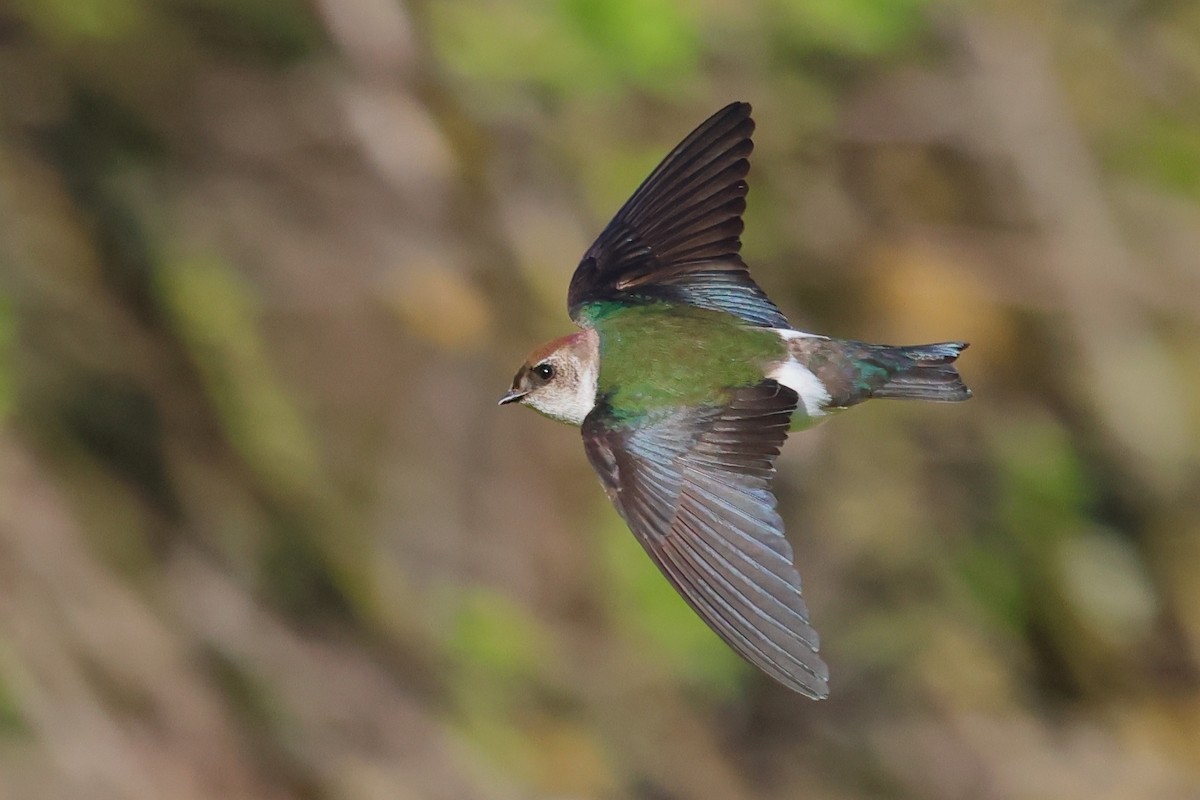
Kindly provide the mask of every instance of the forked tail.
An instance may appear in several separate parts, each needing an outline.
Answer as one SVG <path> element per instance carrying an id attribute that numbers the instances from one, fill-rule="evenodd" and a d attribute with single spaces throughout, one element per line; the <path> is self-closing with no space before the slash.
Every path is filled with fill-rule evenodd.
<path id="1" fill-rule="evenodd" d="M 889 366 L 887 380 L 869 393 L 873 398 L 900 398 L 942 402 L 954 402 L 966 400 L 972 396 L 972 392 L 963 382 L 953 363 L 969 344 L 965 342 L 949 342 L 926 345 L 879 348 L 886 351 L 886 355 L 878 359 Z"/>

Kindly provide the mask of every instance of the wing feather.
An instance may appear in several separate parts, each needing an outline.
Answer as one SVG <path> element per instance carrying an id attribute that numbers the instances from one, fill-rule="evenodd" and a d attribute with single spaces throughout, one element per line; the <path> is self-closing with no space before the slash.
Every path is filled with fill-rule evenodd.
<path id="1" fill-rule="evenodd" d="M 606 302 L 638 303 L 659 301 L 683 303 L 733 314 L 753 325 L 788 328 L 787 320 L 752 279 L 740 253 L 748 175 L 754 125 L 748 103 L 733 103 L 706 120 L 664 159 L 613 218 L 586 253 L 572 277 L 568 298 L 569 313 L 576 322 L 589 325 L 589 307 Z"/>
<path id="2" fill-rule="evenodd" d="M 808 621 L 808 610 L 800 594 L 801 583 L 770 486 L 774 465 L 798 399 L 794 392 L 769 379 L 758 386 L 737 390 L 725 406 L 681 410 L 644 425 L 617 423 L 603 403 L 583 423 L 586 450 L 611 499 L 653 561 L 692 607 L 731 647 L 784 685 L 816 699 L 827 696 L 827 669 L 817 654 L 820 640 Z"/>

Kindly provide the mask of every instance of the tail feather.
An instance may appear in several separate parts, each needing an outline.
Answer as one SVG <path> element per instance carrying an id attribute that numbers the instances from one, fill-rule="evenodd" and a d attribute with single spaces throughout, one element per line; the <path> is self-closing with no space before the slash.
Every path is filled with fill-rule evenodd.
<path id="1" fill-rule="evenodd" d="M 900 364 L 886 382 L 871 391 L 871 397 L 915 399 L 938 402 L 953 402 L 964 401 L 972 396 L 971 390 L 964 384 L 953 363 L 967 346 L 967 342 L 949 342 L 926 345 L 893 348 L 892 352 L 900 357 Z"/>

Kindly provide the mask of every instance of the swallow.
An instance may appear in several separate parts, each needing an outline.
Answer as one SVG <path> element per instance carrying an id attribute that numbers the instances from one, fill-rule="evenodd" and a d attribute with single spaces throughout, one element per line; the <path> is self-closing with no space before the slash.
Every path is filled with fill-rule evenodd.
<path id="1" fill-rule="evenodd" d="M 614 506 L 655 564 L 696 613 L 735 651 L 780 683 L 814 700 L 828 697 L 828 668 L 822 659 L 771 484 L 779 451 L 789 432 L 807 429 L 838 411 L 874 398 L 903 398 L 942 402 L 960 402 L 972 396 L 953 365 L 968 343 L 956 341 L 914 346 L 887 346 L 797 331 L 752 278 L 740 254 L 754 124 L 749 103 L 726 106 L 700 125 L 666 156 L 615 215 L 584 255 L 569 283 L 567 312 L 581 330 L 538 347 L 521 366 L 499 404 L 524 404 L 553 419 L 580 426 L 586 455 Z"/>

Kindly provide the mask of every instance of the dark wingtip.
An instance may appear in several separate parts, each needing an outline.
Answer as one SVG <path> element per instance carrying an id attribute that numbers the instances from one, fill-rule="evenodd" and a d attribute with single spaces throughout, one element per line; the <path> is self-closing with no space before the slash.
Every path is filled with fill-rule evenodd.
<path id="1" fill-rule="evenodd" d="M 749 102 L 735 101 L 715 112 L 692 131 L 658 164 L 591 245 L 572 277 L 568 292 L 568 311 L 575 321 L 587 324 L 586 305 L 604 301 L 681 303 L 734 314 L 756 326 L 787 328 L 787 320 L 751 277 L 740 256 L 742 221 L 755 126 Z"/>
<path id="2" fill-rule="evenodd" d="M 726 126 L 729 131 L 737 131 L 749 142 L 757 126 L 752 118 L 752 107 L 749 102 L 741 101 L 736 101 L 729 104 L 712 115 L 705 123 L 714 127 L 719 126 Z M 745 155 L 750 155 L 748 150 Z"/>

